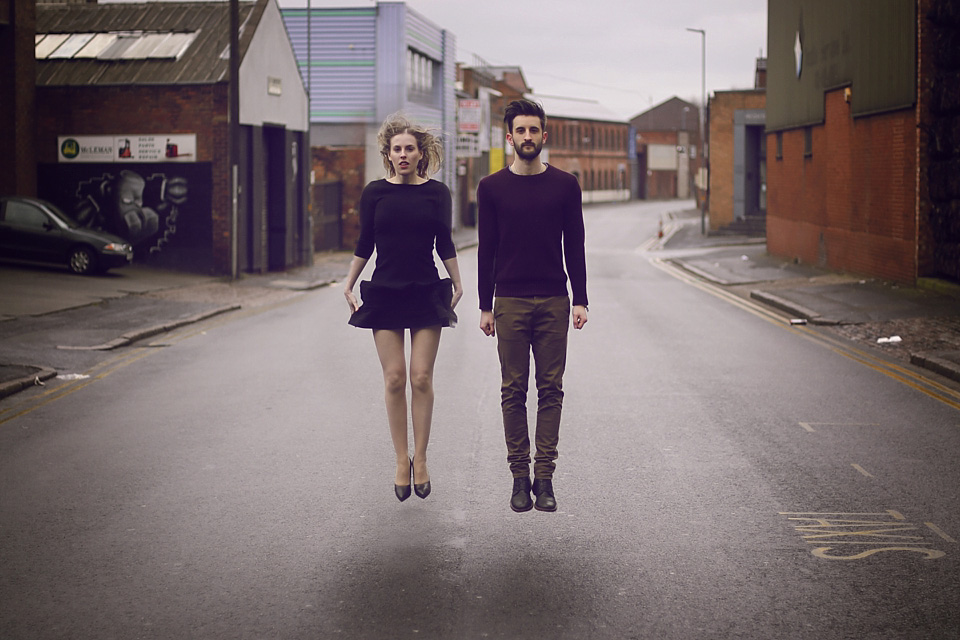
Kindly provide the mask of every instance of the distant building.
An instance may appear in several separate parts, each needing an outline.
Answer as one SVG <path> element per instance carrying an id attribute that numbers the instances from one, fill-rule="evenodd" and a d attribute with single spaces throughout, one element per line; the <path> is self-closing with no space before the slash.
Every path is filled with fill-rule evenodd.
<path id="1" fill-rule="evenodd" d="M 480 179 L 502 169 L 512 163 L 514 150 L 507 142 L 503 116 L 506 105 L 513 100 L 525 97 L 542 105 L 547 116 L 547 140 L 541 156 L 544 161 L 576 176 L 581 184 L 583 203 L 629 200 L 631 191 L 629 124 L 597 101 L 537 94 L 526 82 L 521 68 L 517 66 L 491 66 L 478 59 L 474 66 L 464 66 L 459 69 L 458 84 L 461 109 L 458 154 L 458 172 L 466 224 L 475 225 L 476 189 Z"/>
<path id="2" fill-rule="evenodd" d="M 542 104 L 548 118 L 546 129 L 548 137 L 542 156 L 545 162 L 576 176 L 580 182 L 584 203 L 625 201 L 630 199 L 630 192 L 629 123 L 596 101 L 529 93 L 525 97 Z M 508 161 L 512 162 L 512 147 L 508 147 Z"/>
<path id="3" fill-rule="evenodd" d="M 925 276 L 960 280 L 960 148 L 960 106 L 955 49 L 958 27 L 955 3 L 926 0 L 900 0 L 878 3 L 871 0 L 840 0 L 828 4 L 817 0 L 780 0 L 768 2 L 769 61 L 766 118 L 768 169 L 767 245 L 770 253 L 832 268 L 910 284 Z"/>
<path id="4" fill-rule="evenodd" d="M 696 105 L 674 97 L 630 119 L 630 124 L 635 131 L 637 199 L 648 199 L 691 198 L 696 194 L 695 181 L 702 163 L 702 150 L 700 132 L 700 110 Z"/>
<path id="5" fill-rule="evenodd" d="M 503 121 L 504 108 L 511 100 L 522 98 L 530 89 L 525 79 L 521 68 L 516 66 L 492 66 L 478 58 L 473 66 L 458 66 L 458 129 L 457 162 L 458 192 L 462 222 L 466 226 L 476 226 L 477 203 L 476 192 L 480 180 L 506 166 L 507 146 Z"/>
<path id="6" fill-rule="evenodd" d="M 433 177 L 445 183 L 456 196 L 456 164 L 455 39 L 452 33 L 439 27 L 401 2 L 377 2 L 376 6 L 334 8 L 286 9 L 282 12 L 310 98 L 309 116 L 314 212 L 314 244 L 319 248 L 352 248 L 359 232 L 358 199 L 366 183 L 386 176 L 375 136 L 386 117 L 400 111 L 417 123 L 433 129 L 444 136 L 445 161 L 441 172 Z"/>
<path id="7" fill-rule="evenodd" d="M 35 46 L 37 192 L 88 225 L 104 227 L 135 243 L 135 259 L 163 267 L 218 274 L 279 270 L 312 262 L 307 199 L 307 98 L 275 0 L 238 3 L 241 22 L 239 84 L 240 163 L 236 177 L 238 200 L 234 216 L 229 144 L 229 14 L 226 2 L 64 3 L 36 5 Z"/>

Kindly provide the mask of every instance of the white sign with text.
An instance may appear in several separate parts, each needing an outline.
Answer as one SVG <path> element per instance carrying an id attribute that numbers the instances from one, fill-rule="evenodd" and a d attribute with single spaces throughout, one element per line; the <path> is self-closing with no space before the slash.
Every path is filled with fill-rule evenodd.
<path id="1" fill-rule="evenodd" d="M 58 136 L 58 162 L 193 162 L 197 161 L 196 144 L 196 134 L 158 134 L 146 135 L 127 134 L 108 136 Z"/>

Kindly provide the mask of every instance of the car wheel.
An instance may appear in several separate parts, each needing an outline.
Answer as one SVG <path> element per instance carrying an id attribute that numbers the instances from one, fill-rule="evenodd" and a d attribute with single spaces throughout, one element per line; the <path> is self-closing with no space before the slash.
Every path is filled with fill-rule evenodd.
<path id="1" fill-rule="evenodd" d="M 91 248 L 86 246 L 79 246 L 71 250 L 68 259 L 68 265 L 71 271 L 78 274 L 85 275 L 95 273 L 97 269 L 97 260 L 96 256 Z"/>

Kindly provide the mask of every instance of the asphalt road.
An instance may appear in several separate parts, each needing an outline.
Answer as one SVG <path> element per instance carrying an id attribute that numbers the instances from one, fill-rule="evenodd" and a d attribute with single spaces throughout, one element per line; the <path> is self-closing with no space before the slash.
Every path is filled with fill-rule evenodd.
<path id="1" fill-rule="evenodd" d="M 430 459 L 433 494 L 400 504 L 393 495 L 393 454 L 385 424 L 380 371 L 369 333 L 349 327 L 341 292 L 332 286 L 165 334 L 159 347 L 142 344 L 106 355 L 86 380 L 62 381 L 0 401 L 0 638 L 661 638 L 960 638 L 959 411 L 919 389 L 905 372 L 898 378 L 808 332 L 798 331 L 746 302 L 733 303 L 689 282 L 642 247 L 668 204 L 596 207 L 587 211 L 590 322 L 571 336 L 560 459 L 555 480 L 559 512 L 514 514 L 509 508 L 510 480 L 500 424 L 496 342 L 480 334 L 473 294 L 458 309 L 462 324 L 444 332 L 436 373 L 436 404 Z M 475 252 L 460 253 L 465 281 L 475 283 Z"/>

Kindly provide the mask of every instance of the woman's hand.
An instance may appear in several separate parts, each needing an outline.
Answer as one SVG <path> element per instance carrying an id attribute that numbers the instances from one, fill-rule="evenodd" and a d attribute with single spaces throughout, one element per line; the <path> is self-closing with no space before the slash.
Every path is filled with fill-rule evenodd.
<path id="1" fill-rule="evenodd" d="M 451 304 L 451 308 L 455 308 L 463 295 L 463 291 L 460 273 L 457 258 L 453 257 L 442 261 L 444 266 L 453 284 L 453 294 Z"/>
<path id="2" fill-rule="evenodd" d="M 351 314 L 357 311 L 359 304 L 357 299 L 354 294 L 352 289 L 344 289 L 344 295 L 347 301 Z"/>
<path id="3" fill-rule="evenodd" d="M 368 260 L 355 255 L 352 259 L 349 268 L 348 274 L 344 283 L 344 295 L 347 301 L 351 314 L 355 312 L 360 306 L 358 301 L 353 292 L 355 284 Z"/>
<path id="4" fill-rule="evenodd" d="M 455 309 L 458 303 L 463 296 L 463 290 L 461 282 L 455 282 L 454 284 L 452 300 L 451 304 L 451 308 Z"/>

